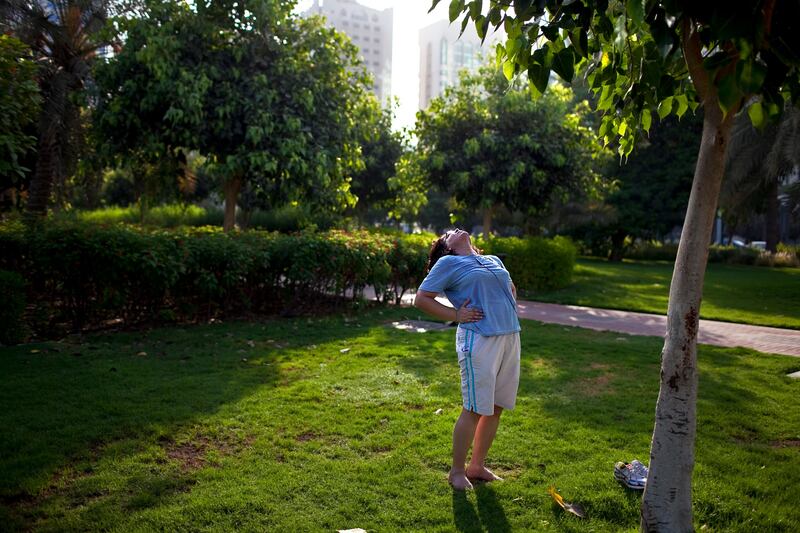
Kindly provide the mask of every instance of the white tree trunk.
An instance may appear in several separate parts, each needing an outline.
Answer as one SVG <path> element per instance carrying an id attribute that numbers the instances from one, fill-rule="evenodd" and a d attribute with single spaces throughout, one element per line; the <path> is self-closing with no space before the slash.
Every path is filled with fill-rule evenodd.
<path id="1" fill-rule="evenodd" d="M 694 446 L 696 430 L 696 407 L 698 376 L 697 367 L 697 335 L 701 299 L 709 246 L 724 167 L 724 158 L 731 127 L 731 115 L 723 120 L 716 98 L 706 99 L 703 134 L 691 192 L 670 288 L 666 337 L 662 353 L 660 389 L 656 410 L 655 426 L 651 446 L 649 476 L 642 504 L 641 529 L 648 532 L 693 532 L 691 496 L 691 479 L 694 463 Z"/>

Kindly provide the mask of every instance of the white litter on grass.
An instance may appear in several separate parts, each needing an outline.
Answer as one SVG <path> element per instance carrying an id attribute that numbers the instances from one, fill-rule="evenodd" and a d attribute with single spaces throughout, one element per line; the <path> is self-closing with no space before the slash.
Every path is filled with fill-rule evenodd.
<path id="1" fill-rule="evenodd" d="M 340 350 L 340 353 L 346 353 L 350 351 L 350 348 L 345 348 Z"/>
<path id="2" fill-rule="evenodd" d="M 440 408 L 438 409 L 433 413 L 436 415 L 441 415 L 443 411 L 444 410 Z"/>
<path id="3" fill-rule="evenodd" d="M 796 371 L 796 372 L 788 374 L 786 375 L 790 378 L 796 379 L 800 379 L 800 371 Z"/>
<path id="4" fill-rule="evenodd" d="M 339 533 L 367 533 L 366 530 L 359 528 L 354 528 L 356 529 L 338 530 L 336 531 Z"/>

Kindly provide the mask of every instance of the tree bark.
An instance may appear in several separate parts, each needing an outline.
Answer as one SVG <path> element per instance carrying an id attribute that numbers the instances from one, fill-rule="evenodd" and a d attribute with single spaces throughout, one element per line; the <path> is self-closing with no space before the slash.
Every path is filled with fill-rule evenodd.
<path id="1" fill-rule="evenodd" d="M 766 249 L 774 254 L 777 250 L 777 246 L 779 239 L 779 212 L 780 206 L 778 198 L 778 181 L 774 180 L 767 189 L 766 225 L 765 230 Z"/>
<path id="2" fill-rule="evenodd" d="M 54 183 L 61 166 L 61 146 L 59 146 L 59 135 L 64 117 L 66 104 L 68 96 L 68 80 L 65 74 L 57 74 L 48 81 L 50 86 L 41 113 L 36 165 L 31 181 L 26 209 L 26 219 L 31 220 L 40 219 L 46 216 Z"/>
<path id="3" fill-rule="evenodd" d="M 611 249 L 608 257 L 609 262 L 621 262 L 624 254 L 624 244 L 627 234 L 624 230 L 620 229 L 611 236 Z"/>
<path id="4" fill-rule="evenodd" d="M 493 214 L 494 210 L 494 206 L 490 206 L 485 209 L 483 213 L 483 235 L 487 238 L 491 236 L 492 224 Z"/>
<path id="5" fill-rule="evenodd" d="M 242 179 L 239 177 L 235 177 L 225 182 L 224 188 L 225 198 L 225 207 L 223 228 L 226 233 L 235 228 L 235 216 L 238 197 L 242 184 Z"/>
<path id="6" fill-rule="evenodd" d="M 697 337 L 703 285 L 709 245 L 724 168 L 725 154 L 736 109 L 731 109 L 723 118 L 716 90 L 703 70 L 699 41 L 689 23 L 684 23 L 684 53 L 693 81 L 704 104 L 704 127 L 693 182 L 670 287 L 666 335 L 662 355 L 660 388 L 656 409 L 655 425 L 651 445 L 649 474 L 641 509 L 641 530 L 647 532 L 693 532 L 691 481 L 694 463 L 694 447 L 696 431 L 697 367 Z"/>

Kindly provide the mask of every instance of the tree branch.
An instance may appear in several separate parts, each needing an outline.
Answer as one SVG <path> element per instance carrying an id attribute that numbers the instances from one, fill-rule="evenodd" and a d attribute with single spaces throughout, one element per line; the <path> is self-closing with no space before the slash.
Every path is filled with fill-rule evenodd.
<path id="1" fill-rule="evenodd" d="M 705 102 L 709 94 L 712 89 L 707 71 L 703 68 L 702 45 L 698 33 L 693 23 L 688 17 L 684 17 L 682 21 L 682 26 L 681 43 L 685 61 L 693 83 L 701 101 Z"/>

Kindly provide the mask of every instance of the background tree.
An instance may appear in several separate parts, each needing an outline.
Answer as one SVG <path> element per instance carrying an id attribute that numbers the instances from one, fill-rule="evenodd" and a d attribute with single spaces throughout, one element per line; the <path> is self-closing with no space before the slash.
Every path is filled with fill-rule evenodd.
<path id="1" fill-rule="evenodd" d="M 720 200 L 726 222 L 735 227 L 738 221 L 747 220 L 753 213 L 764 213 L 766 217 L 765 239 L 767 251 L 776 252 L 779 239 L 779 189 L 800 163 L 800 111 L 791 105 L 785 111 L 780 121 L 767 125 L 760 131 L 754 127 L 746 115 L 738 117 L 732 134 Z"/>
<path id="2" fill-rule="evenodd" d="M 395 175 L 397 162 L 407 149 L 406 133 L 392 130 L 393 108 L 389 107 L 382 108 L 375 97 L 370 96 L 364 99 L 364 104 L 359 111 L 358 123 L 361 129 L 361 150 L 364 166 L 362 170 L 353 173 L 350 190 L 358 199 L 353 211 L 361 223 L 385 221 L 394 196 L 389 187 L 389 178 Z"/>
<path id="3" fill-rule="evenodd" d="M 80 94 L 90 76 L 91 64 L 100 48 L 109 43 L 103 31 L 110 11 L 116 4 L 110 1 L 94 0 L 61 0 L 44 2 L 21 0 L 1 0 L 0 7 L 0 29 L 17 37 L 30 47 L 39 66 L 39 83 L 43 100 L 38 125 L 37 154 L 36 167 L 32 176 L 26 211 L 30 217 L 43 216 L 47 211 L 54 182 L 63 182 L 70 169 L 77 161 L 75 150 L 80 118 Z"/>
<path id="4" fill-rule="evenodd" d="M 551 71 L 570 81 L 578 68 L 589 67 L 587 81 L 599 96 L 597 109 L 605 113 L 598 133 L 608 142 L 618 136 L 621 156 L 632 152 L 639 130 L 649 131 L 655 109 L 661 119 L 673 113 L 681 117 L 689 107 L 703 106 L 703 134 L 670 289 L 667 332 L 662 357 L 661 381 L 651 452 L 650 473 L 642 504 L 642 529 L 648 531 L 692 531 L 691 483 L 696 427 L 697 369 L 696 345 L 701 296 L 709 244 L 734 116 L 746 101 L 756 99 L 747 112 L 757 126 L 781 112 L 785 97 L 795 102 L 800 98 L 800 33 L 796 25 L 800 17 L 800 4 L 794 0 L 768 0 L 744 2 L 631 0 L 616 2 L 604 0 L 515 0 L 511 2 L 491 0 L 487 15 L 483 13 L 481 1 L 451 0 L 449 9 L 451 22 L 464 15 L 464 26 L 473 20 L 479 36 L 485 36 L 489 26 L 504 25 L 509 40 L 497 49 L 509 79 L 525 71 L 537 92 L 546 92 Z"/>
<path id="5" fill-rule="evenodd" d="M 669 117 L 653 126 L 647 137 L 640 139 L 635 150 L 624 164 L 616 166 L 608 172 L 614 177 L 617 186 L 609 195 L 606 201 L 614 210 L 616 217 L 605 229 L 611 240 L 610 261 L 620 261 L 624 254 L 624 244 L 627 237 L 646 239 L 659 239 L 683 221 L 691 187 L 702 131 L 702 116 L 689 113 L 680 119 Z"/>
<path id="6" fill-rule="evenodd" d="M 589 188 L 598 180 L 592 166 L 595 142 L 590 130 L 581 124 L 581 117 L 589 110 L 584 104 L 570 109 L 572 93 L 564 87 L 555 88 L 542 99 L 533 100 L 527 86 L 520 84 L 510 88 L 504 78 L 494 68 L 484 67 L 476 74 L 463 73 L 459 85 L 445 89 L 444 95 L 434 100 L 428 109 L 419 112 L 416 133 L 419 140 L 416 151 L 420 159 L 419 166 L 430 183 L 451 194 L 456 203 L 473 212 L 483 212 L 483 233 L 491 233 L 493 215 L 501 205 L 511 211 L 519 210 L 529 214 L 539 214 L 547 211 L 554 197 L 567 195 Z"/>
<path id="7" fill-rule="evenodd" d="M 41 99 L 36 81 L 37 67 L 31 55 L 29 48 L 20 41 L 9 35 L 0 35 L 0 108 L 2 112 L 0 116 L 0 195 L 5 196 L 5 191 L 16 190 L 18 194 L 25 187 L 30 169 L 27 165 L 36 143 L 35 126 L 38 116 Z"/>
<path id="8" fill-rule="evenodd" d="M 356 201 L 349 190 L 349 173 L 362 167 L 354 118 L 369 82 L 356 57 L 356 48 L 341 34 L 324 26 L 319 18 L 301 19 L 292 15 L 293 1 L 251 2 L 207 1 L 190 5 L 167 2 L 149 2 L 147 17 L 119 21 L 127 37 L 123 50 L 97 69 L 98 97 L 97 124 L 107 140 L 107 152 L 123 159 L 142 156 L 151 161 L 173 157 L 178 149 L 195 150 L 206 157 L 209 169 L 223 180 L 225 196 L 225 229 L 232 229 L 237 199 L 246 180 L 268 206 L 279 206 L 295 201 L 307 201 L 321 209 L 340 210 Z"/>

